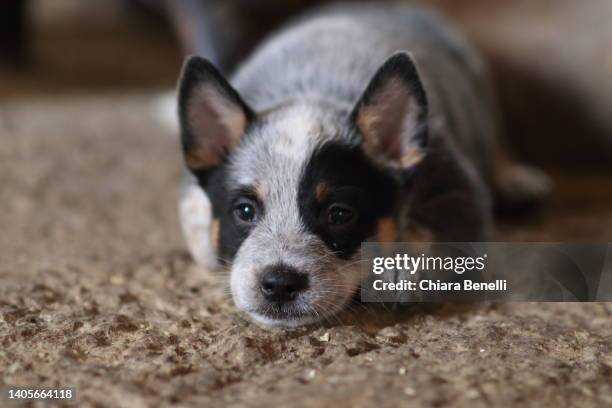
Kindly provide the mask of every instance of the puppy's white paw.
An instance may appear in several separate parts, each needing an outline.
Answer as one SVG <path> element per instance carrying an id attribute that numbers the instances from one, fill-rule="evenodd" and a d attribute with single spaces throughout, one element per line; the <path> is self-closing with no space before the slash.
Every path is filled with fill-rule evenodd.
<path id="1" fill-rule="evenodd" d="M 213 269 L 218 266 L 215 245 L 218 238 L 218 222 L 212 218 L 212 211 L 211 204 L 207 196 L 195 182 L 191 182 L 191 177 L 184 185 L 179 204 L 179 214 L 182 227 L 187 243 L 189 249 L 195 261 L 200 265 Z"/>

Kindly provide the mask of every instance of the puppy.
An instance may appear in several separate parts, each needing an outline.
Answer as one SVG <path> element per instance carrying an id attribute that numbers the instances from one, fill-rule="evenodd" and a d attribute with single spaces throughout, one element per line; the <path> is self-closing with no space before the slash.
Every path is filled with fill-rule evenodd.
<path id="1" fill-rule="evenodd" d="M 257 321 L 269 325 L 295 326 L 319 321 L 343 309 L 355 294 L 360 282 L 359 251 L 362 242 L 425 239 L 444 241 L 482 241 L 491 235 L 492 196 L 518 203 L 535 201 L 545 194 L 549 182 L 540 172 L 513 163 L 499 152 L 500 124 L 495 100 L 482 58 L 448 24 L 430 11 L 402 6 L 346 5 L 324 8 L 292 22 L 260 45 L 228 81 L 204 58 L 192 57 L 185 62 L 179 84 L 178 101 L 182 147 L 187 170 L 180 205 L 181 222 L 191 251 L 198 262 L 209 266 L 214 258 L 231 267 L 231 291 L 236 305 Z"/>

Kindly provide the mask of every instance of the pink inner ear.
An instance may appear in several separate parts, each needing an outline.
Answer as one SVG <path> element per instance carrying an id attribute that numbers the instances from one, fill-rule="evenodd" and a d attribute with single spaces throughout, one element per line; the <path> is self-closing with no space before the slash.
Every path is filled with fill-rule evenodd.
<path id="1" fill-rule="evenodd" d="M 204 168 L 218 165 L 227 153 L 237 145 L 246 126 L 246 115 L 239 105 L 231 101 L 210 84 L 204 84 L 194 91 L 188 103 L 188 119 L 190 128 L 195 140 L 195 148 L 188 155 L 188 164 L 193 168 Z"/>
<path id="2" fill-rule="evenodd" d="M 375 108 L 379 110 L 379 119 L 375 126 L 376 137 L 378 137 L 381 150 L 380 154 L 384 154 L 391 159 L 396 160 L 400 158 L 402 149 L 403 118 L 408 115 L 410 104 L 410 97 L 407 92 L 404 84 L 400 84 L 398 80 L 394 79 L 387 84 L 382 92 L 376 98 L 374 102 Z"/>
<path id="3" fill-rule="evenodd" d="M 364 140 L 364 149 L 374 160 L 397 166 L 402 166 L 408 151 L 414 153 L 416 148 L 411 143 L 413 137 L 418 130 L 418 118 L 420 109 L 416 101 L 411 95 L 407 86 L 401 79 L 393 78 L 383 85 L 383 88 L 376 93 L 371 101 L 360 109 L 357 123 L 362 133 Z"/>

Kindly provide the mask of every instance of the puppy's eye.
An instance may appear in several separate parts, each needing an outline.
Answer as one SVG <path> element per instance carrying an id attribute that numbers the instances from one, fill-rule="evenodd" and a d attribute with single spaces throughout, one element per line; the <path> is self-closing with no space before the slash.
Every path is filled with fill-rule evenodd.
<path id="1" fill-rule="evenodd" d="M 234 208 L 234 216 L 240 220 L 244 222 L 251 223 L 257 221 L 257 213 L 256 209 L 254 205 L 248 202 L 239 202 Z"/>
<path id="2" fill-rule="evenodd" d="M 355 211 L 347 206 L 344 205 L 334 204 L 327 209 L 327 223 L 333 226 L 341 226 L 346 225 L 350 223 L 354 220 L 355 216 Z"/>

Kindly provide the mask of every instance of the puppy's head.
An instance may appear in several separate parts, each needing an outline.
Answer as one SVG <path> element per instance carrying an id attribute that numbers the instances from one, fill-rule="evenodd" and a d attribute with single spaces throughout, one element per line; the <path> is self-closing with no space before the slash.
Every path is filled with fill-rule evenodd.
<path id="1" fill-rule="evenodd" d="M 353 107 L 321 98 L 309 98 L 288 103 L 256 113 L 209 62 L 197 57 L 190 58 L 184 65 L 179 92 L 179 113 L 185 162 L 209 197 L 213 207 L 213 216 L 219 224 L 217 240 L 219 258 L 231 265 L 231 289 L 235 303 L 256 320 L 267 324 L 293 326 L 319 320 L 334 314 L 346 305 L 359 286 L 360 276 L 358 261 L 360 244 L 368 239 L 393 240 L 393 217 L 397 201 L 416 165 L 422 160 L 427 137 L 426 130 L 427 109 L 426 98 L 415 67 L 408 53 L 395 53 L 379 68 Z"/>

